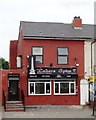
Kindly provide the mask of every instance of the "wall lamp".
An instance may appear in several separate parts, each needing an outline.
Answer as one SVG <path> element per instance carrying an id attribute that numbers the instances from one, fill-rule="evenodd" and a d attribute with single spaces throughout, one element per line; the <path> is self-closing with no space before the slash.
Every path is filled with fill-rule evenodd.
<path id="1" fill-rule="evenodd" d="M 79 67 L 78 58 L 76 56 L 74 60 L 75 62 L 75 66 L 78 67 Z"/>

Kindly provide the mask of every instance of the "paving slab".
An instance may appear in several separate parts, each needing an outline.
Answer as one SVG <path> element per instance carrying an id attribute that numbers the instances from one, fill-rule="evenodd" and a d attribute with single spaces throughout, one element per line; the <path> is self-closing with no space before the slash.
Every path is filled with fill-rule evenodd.
<path id="1" fill-rule="evenodd" d="M 82 108 L 84 107 L 75 107 L 77 106 L 73 107 L 75 106 L 66 107 L 58 106 L 60 107 L 53 106 L 55 107 L 50 106 L 52 107 L 48 106 L 50 107 L 46 106 L 48 107 L 40 107 L 26 108 L 26 111 L 24 112 L 4 112 L 3 110 L 2 114 L 2 118 L 94 118 L 96 117 L 92 116 L 92 112 L 93 112 L 92 108 L 86 107 Z"/>

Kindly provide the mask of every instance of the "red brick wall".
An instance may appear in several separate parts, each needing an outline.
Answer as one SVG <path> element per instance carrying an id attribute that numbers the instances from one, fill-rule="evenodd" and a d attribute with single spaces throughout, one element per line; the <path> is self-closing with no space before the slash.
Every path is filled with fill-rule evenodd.
<path id="1" fill-rule="evenodd" d="M 21 80 L 21 87 L 24 91 L 25 96 L 25 101 L 26 105 L 38 105 L 45 104 L 66 105 L 79 105 L 80 103 L 80 80 L 83 78 L 84 74 L 84 41 L 73 41 L 69 40 L 65 41 L 57 40 L 25 40 L 21 41 L 22 44 L 20 45 L 19 43 L 19 48 L 21 45 L 22 51 L 20 48 L 20 52 L 23 56 L 22 55 L 23 61 L 23 74 Z M 33 96 L 28 96 L 27 91 L 28 87 L 27 74 L 27 70 L 28 60 L 27 55 L 31 55 L 32 51 L 32 46 L 42 46 L 44 49 L 44 63 L 41 65 L 37 65 L 40 66 L 49 66 L 51 62 L 55 66 L 61 67 L 70 66 L 75 66 L 75 60 L 74 62 L 75 57 L 78 58 L 79 66 L 77 69 L 78 75 L 78 95 L 67 95 L 62 96 L 55 95 L 54 97 L 53 92 L 51 96 L 50 95 L 44 96 L 46 95 L 42 95 L 38 96 L 39 95 Z M 59 47 L 68 47 L 69 49 L 69 60 L 68 65 L 58 65 L 57 62 L 57 48 Z M 52 88 L 54 91 L 54 86 L 52 81 Z M 19 49 L 18 52 L 19 54 Z"/>
<path id="2" fill-rule="evenodd" d="M 10 61 L 10 67 L 9 65 L 10 69 L 16 69 L 16 63 L 17 51 L 17 43 L 18 45 L 17 40 L 13 40 L 15 41 L 10 41 L 10 57 L 9 55 Z"/>
<path id="3" fill-rule="evenodd" d="M 64 40 L 23 40 L 22 38 L 22 34 L 20 34 L 18 42 L 18 44 L 17 45 L 17 41 L 11 41 L 10 46 L 10 68 L 16 68 L 16 56 L 18 55 L 22 55 L 22 68 L 21 73 L 20 71 L 16 69 L 16 72 L 14 69 L 13 72 L 15 72 L 20 73 L 20 89 L 23 89 L 25 96 L 25 101 L 26 105 L 40 105 L 49 104 L 54 105 L 52 104 L 59 105 L 76 105 L 80 104 L 80 80 L 83 78 L 84 74 L 84 41 L 66 40 L 62 41 Z M 28 84 L 27 71 L 28 60 L 27 55 L 31 55 L 32 53 L 32 46 L 42 46 L 44 50 L 44 63 L 41 65 L 37 65 L 40 66 L 49 66 L 51 62 L 52 64 L 53 62 L 53 66 L 60 67 L 71 66 L 75 66 L 75 62 L 74 59 L 77 58 L 78 58 L 79 66 L 77 69 L 78 77 L 78 95 L 69 95 L 59 96 L 52 93 L 51 97 L 50 95 L 30 96 L 28 96 L 27 92 L 28 88 Z M 59 47 L 67 47 L 69 48 L 69 52 L 68 65 L 58 65 L 57 62 L 57 48 Z M 8 93 L 8 79 L 6 74 L 3 78 L 3 87 Z M 54 91 L 54 85 L 52 80 L 52 88 Z M 5 84 L 5 88 L 4 86 Z"/>
<path id="4" fill-rule="evenodd" d="M 44 63 L 41 65 L 38 66 L 49 66 L 51 62 L 52 63 L 53 63 L 54 66 L 59 66 L 57 67 L 63 66 L 61 67 L 68 66 L 75 66 L 75 60 L 74 60 L 76 56 L 78 59 L 78 61 L 80 65 L 79 64 L 78 71 L 79 75 L 82 76 L 84 75 L 84 41 L 76 41 L 66 40 L 68 41 L 64 40 L 66 41 L 54 40 L 24 40 L 23 39 L 22 44 L 19 44 L 19 48 L 22 48 L 22 51 L 21 49 L 19 50 L 18 48 L 18 53 L 19 55 L 19 51 L 23 56 L 22 57 L 23 61 L 22 66 L 23 64 L 23 68 L 26 68 L 28 64 L 28 62 L 27 55 L 31 55 L 32 53 L 32 46 L 42 46 L 44 49 Z M 69 52 L 68 65 L 58 65 L 57 62 L 57 48 L 59 47 L 67 47 L 69 48 Z"/>
<path id="5" fill-rule="evenodd" d="M 1 79 L 2 85 L 2 93 L 3 93 L 3 89 L 6 95 L 7 101 L 8 99 L 8 75 L 9 73 L 13 74 L 11 73 L 15 74 L 13 73 L 17 74 L 16 73 L 20 74 L 21 77 L 22 73 L 21 75 L 21 70 L 13 69 L 9 69 L 11 70 L 2 70 L 1 78 L 3 79 Z M 2 95 L 2 101 L 3 99 L 3 94 Z"/>

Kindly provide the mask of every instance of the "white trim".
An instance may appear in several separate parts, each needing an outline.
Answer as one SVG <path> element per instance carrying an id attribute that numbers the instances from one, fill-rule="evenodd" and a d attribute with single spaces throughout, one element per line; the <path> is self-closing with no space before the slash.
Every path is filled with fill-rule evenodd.
<path id="1" fill-rule="evenodd" d="M 54 80 L 54 95 L 76 95 L 76 82 L 75 81 L 73 82 L 66 82 L 68 81 L 64 82 L 66 81 L 62 82 L 64 81 L 60 82 L 55 82 Z M 60 93 L 60 83 L 69 83 L 69 93 Z M 59 93 L 55 93 L 55 83 L 58 83 L 59 85 Z M 71 88 L 70 90 L 71 86 L 71 83 L 74 83 L 74 93 L 71 93 Z"/>
<path id="2" fill-rule="evenodd" d="M 51 82 L 28 82 L 28 95 L 51 95 L 52 91 L 51 93 Z M 35 84 L 38 83 L 44 83 L 44 94 L 35 94 Z M 30 84 L 33 83 L 34 85 L 34 93 L 31 94 L 30 91 Z M 46 93 L 46 84 L 49 83 L 50 85 L 50 93 Z"/>

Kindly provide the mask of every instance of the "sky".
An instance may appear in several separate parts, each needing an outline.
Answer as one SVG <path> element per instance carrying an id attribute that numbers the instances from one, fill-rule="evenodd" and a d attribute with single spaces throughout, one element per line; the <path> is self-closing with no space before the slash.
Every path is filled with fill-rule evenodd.
<path id="1" fill-rule="evenodd" d="M 83 24 L 94 24 L 94 4 L 95 0 L 0 0 L 0 38 L 0 58 L 2 57 L 7 60 L 9 60 L 9 50 L 10 40 L 18 40 L 19 29 L 20 21 L 26 21 L 43 22 L 56 22 L 69 23 L 71 24 L 74 17 L 76 16 L 80 16 L 81 19 Z"/>

